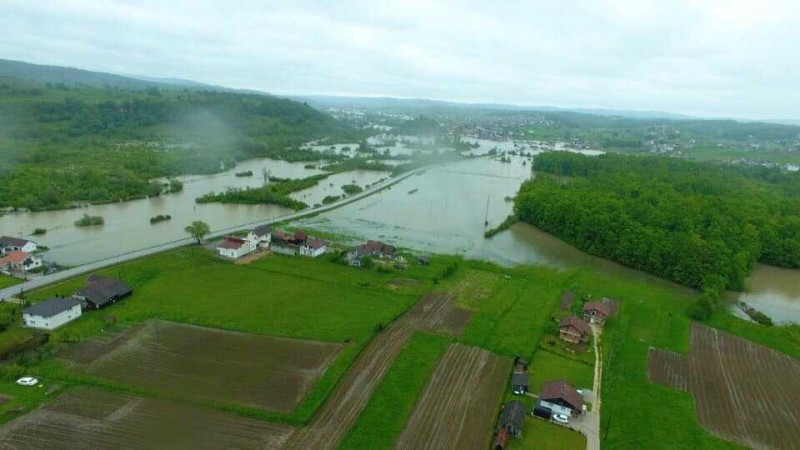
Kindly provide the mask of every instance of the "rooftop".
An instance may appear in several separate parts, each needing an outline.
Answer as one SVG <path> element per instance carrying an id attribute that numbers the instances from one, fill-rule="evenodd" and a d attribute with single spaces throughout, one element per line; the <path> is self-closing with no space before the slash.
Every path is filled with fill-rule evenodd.
<path id="1" fill-rule="evenodd" d="M 73 298 L 51 298 L 51 299 L 35 304 L 23 310 L 24 314 L 34 315 L 46 318 L 52 317 L 70 309 L 77 305 L 80 305 L 80 301 Z"/>

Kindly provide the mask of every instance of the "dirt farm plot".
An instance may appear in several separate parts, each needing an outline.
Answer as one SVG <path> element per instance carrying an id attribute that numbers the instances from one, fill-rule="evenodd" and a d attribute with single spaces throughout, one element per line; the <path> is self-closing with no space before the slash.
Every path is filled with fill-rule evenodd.
<path id="1" fill-rule="evenodd" d="M 496 406 L 503 393 L 511 367 L 511 361 L 479 348 L 465 346 L 461 344 L 452 344 L 440 361 L 396 445 L 400 449 L 486 449 L 495 418 Z"/>
<path id="2" fill-rule="evenodd" d="M 431 331 L 441 327 L 455 305 L 451 296 L 439 293 L 429 293 L 402 316 L 396 320 L 371 341 L 358 357 L 342 380 L 308 426 L 296 432 L 288 442 L 286 447 L 294 449 L 335 449 L 357 420 L 375 390 L 380 384 L 394 360 L 417 330 Z"/>
<path id="3" fill-rule="evenodd" d="M 756 448 L 773 448 L 784 449 L 795 448 L 800 439 L 800 361 L 776 351 L 703 325 L 693 324 L 691 334 L 691 349 L 688 357 L 659 350 L 651 350 L 648 366 L 649 380 L 675 388 L 688 390 L 694 396 L 700 424 L 718 437 Z"/>
<path id="4" fill-rule="evenodd" d="M 133 335 L 127 335 L 123 344 L 112 346 L 109 352 L 88 364 L 77 366 L 80 370 L 119 382 L 196 399 L 233 403 L 285 413 L 293 411 L 301 402 L 338 353 L 341 344 L 289 339 L 212 329 L 164 321 L 150 321 Z"/>
<path id="5" fill-rule="evenodd" d="M 81 388 L 63 395 L 44 407 L 19 418 L 0 427 L 0 448 L 17 449 L 84 449 L 169 448 L 247 449 L 278 448 L 294 431 L 291 427 L 237 416 L 209 408 L 188 406 L 164 400 L 145 398 L 93 388 Z"/>

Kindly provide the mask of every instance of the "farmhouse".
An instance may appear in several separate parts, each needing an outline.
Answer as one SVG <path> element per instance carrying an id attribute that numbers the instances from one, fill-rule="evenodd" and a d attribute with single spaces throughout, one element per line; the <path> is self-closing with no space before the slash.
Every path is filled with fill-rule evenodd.
<path id="1" fill-rule="evenodd" d="M 499 423 L 499 432 L 505 429 L 508 435 L 509 435 L 521 440 L 526 414 L 527 414 L 525 405 L 519 401 L 511 401 L 505 404 L 501 413 Z"/>
<path id="2" fill-rule="evenodd" d="M 74 298 L 51 298 L 51 299 L 38 303 L 23 310 L 23 322 L 26 327 L 49 330 L 51 330 L 78 318 L 81 314 L 81 305 L 80 301 Z"/>
<path id="3" fill-rule="evenodd" d="M 569 417 L 573 414 L 582 414 L 584 406 L 582 397 L 572 385 L 563 379 L 549 382 L 544 385 L 539 396 L 539 406 L 545 409 L 549 409 L 552 414 L 562 414 Z"/>
<path id="4" fill-rule="evenodd" d="M 352 266 L 360 266 L 362 257 L 367 257 L 385 259 L 394 259 L 397 257 L 396 252 L 396 247 L 379 241 L 370 240 L 366 243 L 349 250 L 345 256 L 345 260 Z"/>
<path id="5" fill-rule="evenodd" d="M 84 302 L 86 308 L 99 309 L 110 303 L 115 302 L 132 294 L 133 289 L 120 280 L 108 278 L 97 275 L 91 275 L 87 281 L 87 287 L 76 292 L 75 297 Z"/>
<path id="6" fill-rule="evenodd" d="M 235 259 L 239 258 L 248 254 L 255 250 L 257 242 L 253 240 L 249 240 L 233 236 L 228 236 L 217 246 L 217 250 L 220 255 L 228 258 Z"/>
<path id="7" fill-rule="evenodd" d="M 584 318 L 589 323 L 600 325 L 603 325 L 606 319 L 610 314 L 610 310 L 608 305 L 601 302 L 588 302 L 583 306 Z"/>
<path id="8" fill-rule="evenodd" d="M 41 267 L 43 264 L 41 259 L 24 251 L 15 250 L 17 251 L 12 251 L 0 259 L 0 270 L 4 270 L 27 271 Z"/>
<path id="9" fill-rule="evenodd" d="M 260 226 L 253 229 L 248 235 L 248 240 L 255 241 L 258 248 L 268 248 L 271 241 L 272 231 L 269 226 Z"/>
<path id="10" fill-rule="evenodd" d="M 16 251 L 20 251 L 28 253 L 31 253 L 37 250 L 37 245 L 35 242 L 24 239 L 5 236 L 1 236 L 0 239 L 0 254 L 7 254 Z"/>
<path id="11" fill-rule="evenodd" d="M 304 256 L 317 257 L 323 255 L 327 251 L 327 246 L 326 242 L 320 239 L 316 238 L 310 238 L 300 245 L 300 254 Z"/>
<path id="12" fill-rule="evenodd" d="M 587 342 L 589 338 L 590 330 L 588 323 L 576 316 L 570 316 L 561 320 L 559 330 L 559 337 L 563 340 L 575 344 Z"/>

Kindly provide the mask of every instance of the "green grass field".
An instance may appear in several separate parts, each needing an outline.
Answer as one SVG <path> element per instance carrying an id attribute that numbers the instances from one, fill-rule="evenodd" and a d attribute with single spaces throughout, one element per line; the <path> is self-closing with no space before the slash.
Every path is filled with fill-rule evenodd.
<path id="1" fill-rule="evenodd" d="M 416 333 L 407 346 L 392 364 L 385 378 L 370 400 L 355 426 L 350 431 L 341 445 L 339 449 L 390 449 L 402 431 L 408 418 L 413 411 L 417 401 L 434 370 L 438 361 L 451 343 L 452 339 L 448 337 Z"/>
<path id="2" fill-rule="evenodd" d="M 438 258 L 429 266 L 411 266 L 408 271 L 387 273 L 348 267 L 327 260 L 271 255 L 248 265 L 236 265 L 216 258 L 206 251 L 195 248 L 161 254 L 100 272 L 108 276 L 120 277 L 134 287 L 134 295 L 104 310 L 86 313 L 78 320 L 53 332 L 52 342 L 81 340 L 99 333 L 107 326 L 106 318 L 112 316 L 124 323 L 139 323 L 152 317 L 210 327 L 294 338 L 339 342 L 352 338 L 355 344 L 347 347 L 334 362 L 298 409 L 289 416 L 244 410 L 240 412 L 295 424 L 306 423 L 333 389 L 362 349 L 377 332 L 379 324 L 387 324 L 400 315 L 432 286 L 432 278 L 448 258 Z M 28 300 L 39 301 L 57 294 L 69 295 L 84 284 L 86 276 L 32 293 Z M 105 383 L 65 371 L 59 362 L 50 360 L 35 369 L 51 376 L 94 383 Z M 15 338 L 9 342 L 17 342 L 31 332 L 16 325 L 2 335 Z M 397 278 L 415 278 L 419 283 L 398 285 L 388 283 Z"/>
<path id="3" fill-rule="evenodd" d="M 594 365 L 589 365 L 568 359 L 562 356 L 540 349 L 539 349 L 534 356 L 529 369 L 531 374 L 530 383 L 530 391 L 535 394 L 539 393 L 544 383 L 561 378 L 566 379 L 578 389 L 591 389 L 593 384 L 594 374 Z"/>
<path id="4" fill-rule="evenodd" d="M 13 286 L 22 282 L 23 281 L 7 275 L 1 274 L 0 275 L 0 289 L 6 288 L 12 286 Z"/>
<path id="5" fill-rule="evenodd" d="M 542 420 L 529 417 L 525 420 L 522 440 L 510 439 L 507 448 L 510 450 L 582 450 L 586 448 L 586 438 L 581 434 L 577 432 L 555 424 Z"/>

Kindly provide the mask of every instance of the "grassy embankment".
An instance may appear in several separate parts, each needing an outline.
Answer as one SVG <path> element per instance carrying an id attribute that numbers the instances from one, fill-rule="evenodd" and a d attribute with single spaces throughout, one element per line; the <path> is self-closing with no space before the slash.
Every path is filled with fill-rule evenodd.
<path id="1" fill-rule="evenodd" d="M 138 323 L 154 318 L 211 327 L 294 338 L 338 342 L 350 338 L 354 342 L 344 349 L 298 409 L 290 415 L 273 413 L 228 404 L 210 404 L 246 415 L 298 425 L 307 422 L 335 386 L 362 349 L 377 332 L 380 324 L 386 324 L 401 314 L 432 286 L 432 278 L 448 258 L 438 258 L 429 266 L 412 265 L 401 273 L 363 270 L 336 264 L 324 259 L 316 260 L 273 255 L 245 266 L 239 266 L 211 257 L 209 252 L 195 248 L 157 255 L 101 272 L 109 276 L 119 276 L 134 287 L 134 296 L 103 311 L 87 313 L 80 319 L 54 332 L 52 342 L 78 341 L 97 335 L 107 326 L 106 317 L 113 316 L 122 323 Z M 5 370 L 9 378 L 24 372 L 39 375 L 45 380 L 62 384 L 91 384 L 145 395 L 173 398 L 162 393 L 137 389 L 69 370 L 60 360 L 45 358 L 41 363 L 30 362 L 29 367 L 8 366 Z M 84 284 L 85 276 L 30 294 L 30 301 L 40 301 L 56 294 L 70 294 Z M 30 334 L 17 323 L 1 335 L 21 339 Z M 420 284 L 399 286 L 388 282 L 399 277 L 418 279 Z"/>
<path id="2" fill-rule="evenodd" d="M 23 281 L 10 276 L 9 276 L 1 274 L 0 275 L 0 289 L 6 288 L 20 283 Z"/>

